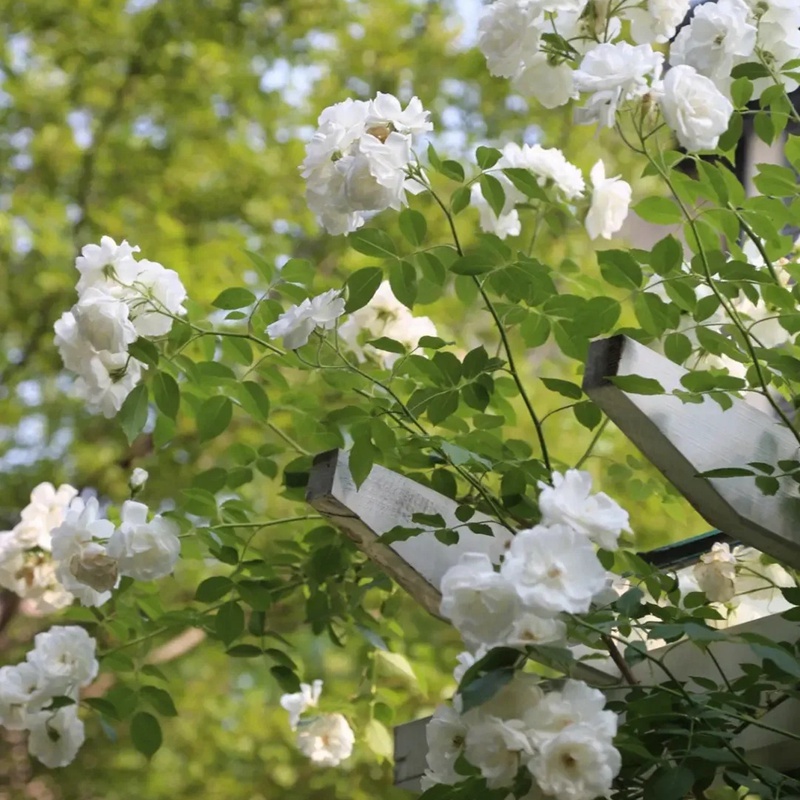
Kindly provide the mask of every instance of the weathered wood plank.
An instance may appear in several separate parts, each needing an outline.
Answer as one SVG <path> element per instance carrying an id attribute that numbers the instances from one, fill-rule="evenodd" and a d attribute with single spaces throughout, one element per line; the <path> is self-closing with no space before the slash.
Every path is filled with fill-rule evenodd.
<path id="1" fill-rule="evenodd" d="M 419 603 L 430 613 L 439 616 L 441 578 L 448 568 L 457 562 L 463 552 L 484 552 L 496 564 L 511 536 L 510 532 L 491 517 L 476 513 L 470 521 L 490 525 L 493 536 L 476 534 L 463 527 L 458 527 L 459 539 L 458 544 L 446 545 L 438 541 L 432 533 L 426 532 L 404 541 L 387 545 L 379 541 L 379 537 L 396 526 L 414 526 L 412 515 L 416 513 L 440 514 L 447 526 L 462 526 L 455 515 L 458 503 L 412 480 L 379 466 L 375 466 L 363 484 L 357 489 L 348 467 L 348 457 L 345 451 L 330 451 L 316 457 L 310 476 L 306 500 L 333 524 L 349 536 L 370 559 L 378 564 Z"/>
<path id="2" fill-rule="evenodd" d="M 771 497 L 763 495 L 750 477 L 710 479 L 696 477 L 700 473 L 722 467 L 743 466 L 752 461 L 775 463 L 780 459 L 797 459 L 798 450 L 795 440 L 775 419 L 742 400 L 733 399 L 733 408 L 724 411 L 710 398 L 699 404 L 684 404 L 679 398 L 669 395 L 641 395 L 626 393 L 609 381 L 609 377 L 635 375 L 657 379 L 667 392 L 681 387 L 680 378 L 686 371 L 659 354 L 623 335 L 591 343 L 583 385 L 584 391 L 681 493 L 707 521 L 727 534 L 766 553 L 795 568 L 800 568 L 800 498 L 795 482 L 784 479 L 777 494 Z"/>

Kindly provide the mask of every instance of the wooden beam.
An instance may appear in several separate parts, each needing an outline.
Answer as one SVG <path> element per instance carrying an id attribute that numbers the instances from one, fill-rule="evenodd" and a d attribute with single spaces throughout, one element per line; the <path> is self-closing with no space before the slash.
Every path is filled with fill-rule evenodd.
<path id="1" fill-rule="evenodd" d="M 458 503 L 412 480 L 380 466 L 375 465 L 366 480 L 357 489 L 348 466 L 348 453 L 335 450 L 318 455 L 311 470 L 306 498 L 309 504 L 352 539 L 363 552 L 409 593 L 430 613 L 439 616 L 441 578 L 448 568 L 457 562 L 462 553 L 473 552 L 485 553 L 496 564 L 511 536 L 509 531 L 492 518 L 476 513 L 469 522 L 482 523 L 491 527 L 493 536 L 476 534 L 463 527 L 455 515 Z M 417 527 L 411 520 L 414 513 L 440 514 L 448 527 L 458 526 L 459 540 L 457 544 L 446 545 L 437 540 L 432 532 L 421 533 L 407 540 L 386 544 L 378 538 L 396 526 Z"/>
<path id="2" fill-rule="evenodd" d="M 778 493 L 772 497 L 762 494 L 751 477 L 704 479 L 696 475 L 716 468 L 742 466 L 755 461 L 773 464 L 782 459 L 798 459 L 798 446 L 792 435 L 772 417 L 742 400 L 733 398 L 733 407 L 724 411 L 709 397 L 701 403 L 684 403 L 674 395 L 645 395 L 628 393 L 617 387 L 609 377 L 634 375 L 657 379 L 666 392 L 681 388 L 680 380 L 686 370 L 639 343 L 623 335 L 591 343 L 583 385 L 584 391 L 680 492 L 708 522 L 730 536 L 754 547 L 795 568 L 800 568 L 800 495 L 797 484 L 788 479 L 782 479 Z"/>

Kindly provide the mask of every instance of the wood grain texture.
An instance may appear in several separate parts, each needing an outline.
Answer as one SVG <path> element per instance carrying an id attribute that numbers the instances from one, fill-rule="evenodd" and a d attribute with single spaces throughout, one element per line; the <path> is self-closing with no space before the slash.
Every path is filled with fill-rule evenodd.
<path id="1" fill-rule="evenodd" d="M 752 460 L 775 464 L 780 459 L 798 459 L 798 450 L 793 436 L 772 417 L 742 400 L 733 399 L 733 407 L 724 411 L 710 398 L 699 404 L 685 403 L 672 395 L 642 395 L 627 393 L 613 384 L 609 377 L 634 375 L 657 379 L 667 392 L 681 387 L 680 380 L 685 370 L 652 350 L 623 335 L 593 342 L 590 348 L 583 386 L 587 394 L 711 525 L 795 568 L 800 568 L 800 496 L 796 483 L 784 478 L 776 495 L 764 496 L 751 477 L 704 479 L 697 474 L 722 467 L 746 466 Z"/>
<path id="2" fill-rule="evenodd" d="M 322 454 L 316 458 L 312 468 L 307 491 L 307 502 L 350 538 L 373 561 L 378 564 L 421 605 L 432 614 L 439 616 L 441 578 L 448 568 L 457 562 L 463 552 L 482 552 L 496 564 L 511 536 L 509 531 L 492 518 L 476 513 L 469 522 L 489 524 L 493 532 L 493 536 L 476 534 L 463 527 L 458 527 L 459 539 L 458 544 L 446 545 L 437 540 L 432 532 L 425 532 L 404 541 L 385 544 L 378 538 L 396 526 L 417 527 L 412 521 L 413 513 L 440 514 L 448 527 L 461 525 L 455 515 L 458 503 L 412 480 L 380 466 L 375 465 L 366 480 L 357 488 L 348 467 L 347 452 L 336 450 Z"/>

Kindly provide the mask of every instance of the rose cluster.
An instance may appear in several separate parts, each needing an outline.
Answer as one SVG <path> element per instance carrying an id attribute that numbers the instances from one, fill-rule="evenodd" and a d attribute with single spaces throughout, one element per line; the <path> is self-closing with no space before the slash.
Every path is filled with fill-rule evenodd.
<path id="1" fill-rule="evenodd" d="M 498 0 L 490 5 L 479 23 L 479 46 L 493 75 L 510 78 L 515 89 L 524 95 L 535 97 L 545 108 L 555 108 L 583 95 L 587 102 L 576 114 L 577 122 L 614 126 L 618 108 L 637 104 L 645 113 L 657 104 L 667 125 L 674 131 L 681 145 L 691 151 L 713 149 L 727 128 L 733 109 L 731 101 L 732 70 L 742 63 L 761 60 L 772 76 L 756 79 L 754 89 L 756 98 L 778 79 L 789 92 L 799 85 L 792 76 L 781 74 L 781 69 L 800 55 L 800 5 L 786 0 L 720 0 L 700 6 L 672 43 L 667 60 L 671 66 L 662 77 L 664 58 L 652 45 L 669 41 L 690 10 L 690 0 L 651 0 L 613 5 L 606 0 Z M 628 21 L 633 44 L 620 39 Z"/>
<path id="2" fill-rule="evenodd" d="M 504 239 L 508 236 L 518 236 L 521 232 L 521 223 L 516 205 L 527 200 L 525 195 L 515 187 L 505 174 L 503 169 L 523 169 L 531 173 L 543 189 L 550 190 L 554 201 L 569 204 L 583 198 L 586 186 L 581 170 L 568 161 L 560 149 L 510 143 L 503 147 L 501 157 L 491 171 L 501 183 L 506 202 L 498 215 L 484 198 L 479 184 L 474 184 L 471 191 L 472 204 L 479 210 L 481 228 Z M 585 222 L 587 231 L 592 239 L 602 237 L 607 239 L 620 230 L 628 214 L 632 191 L 630 185 L 618 177 L 606 178 L 604 162 L 598 161 L 589 173 L 592 186 L 590 207 Z"/>
<path id="3" fill-rule="evenodd" d="M 382 351 L 362 341 L 365 337 L 369 339 L 390 338 L 411 350 L 415 349 L 423 336 L 437 336 L 437 330 L 433 322 L 427 317 L 415 317 L 394 295 L 388 282 L 383 281 L 367 305 L 355 311 L 338 330 L 338 337 L 354 354 L 360 363 L 365 361 L 368 355 L 377 360 L 387 369 L 397 360 L 399 354 Z M 267 327 L 266 332 L 272 338 L 283 338 L 283 344 L 288 349 L 293 350 L 305 345 L 315 330 L 327 331 L 335 328 L 338 320 L 344 314 L 345 302 L 339 290 L 331 290 L 320 295 L 304 300 L 301 304 L 292 306 Z"/>
<path id="4" fill-rule="evenodd" d="M 96 642 L 82 628 L 75 626 L 58 626 L 36 635 L 33 649 L 28 653 L 25 661 L 15 665 L 0 667 L 0 724 L 11 730 L 28 730 L 28 751 L 46 766 L 52 768 L 65 766 L 73 761 L 85 738 L 84 726 L 77 713 L 80 688 L 89 685 L 97 675 L 98 663 L 95 656 Z M 54 698 L 59 698 L 59 703 L 53 703 Z"/>
<path id="5" fill-rule="evenodd" d="M 397 97 L 379 92 L 374 99 L 368 102 L 349 99 L 326 108 L 319 117 L 317 130 L 306 148 L 306 156 L 302 166 L 302 175 L 307 181 L 306 197 L 308 204 L 328 232 L 338 234 L 354 231 L 365 223 L 365 214 L 391 208 L 400 209 L 406 200 L 406 190 L 415 193 L 424 189 L 424 185 L 410 177 L 412 136 L 432 130 L 429 117 L 418 98 L 413 97 L 403 110 Z"/>
<path id="6" fill-rule="evenodd" d="M 298 693 L 283 694 L 279 703 L 289 714 L 292 731 L 298 731 L 297 738 L 298 749 L 314 763 L 320 766 L 337 766 L 351 755 L 355 739 L 352 729 L 344 716 L 338 713 L 317 715 L 308 719 L 300 718 L 308 709 L 317 707 L 323 686 L 322 680 L 317 679 L 311 684 L 302 683 Z"/>
<path id="7" fill-rule="evenodd" d="M 0 532 L 0 587 L 13 592 L 25 602 L 24 610 L 34 614 L 46 614 L 70 605 L 74 598 L 60 582 L 56 574 L 56 565 L 52 557 L 51 531 L 59 526 L 63 521 L 69 506 L 78 493 L 77 489 L 67 484 L 60 485 L 57 490 L 51 483 L 42 483 L 35 487 L 30 496 L 30 502 L 21 512 L 21 520 L 9 531 Z"/>
<path id="8" fill-rule="evenodd" d="M 148 506 L 130 499 L 121 507 L 119 527 L 100 516 L 97 498 L 81 499 L 73 487 L 64 484 L 57 490 L 45 482 L 32 491 L 31 504 L 23 510 L 21 522 L 10 531 L 0 533 L 0 585 L 30 602 L 32 612 L 45 613 L 68 606 L 77 598 L 85 606 L 100 606 L 109 599 L 121 576 L 143 581 L 155 580 L 171 573 L 180 552 L 177 523 L 158 515 L 148 521 Z"/>
<path id="9" fill-rule="evenodd" d="M 497 646 L 565 645 L 567 629 L 561 615 L 587 613 L 592 603 L 606 598 L 610 588 L 609 575 L 599 561 L 594 545 L 607 550 L 616 549 L 621 532 L 630 530 L 628 513 L 604 493 L 591 494 L 591 476 L 585 472 L 569 469 L 565 474 L 553 473 L 552 484 L 540 483 L 541 524 L 515 534 L 498 570 L 484 554 L 468 553 L 443 575 L 441 612 L 459 630 L 469 650 L 460 657 L 459 679 L 470 665 Z M 465 739 L 464 756 L 480 770 L 491 786 L 501 787 L 513 780 L 518 767 L 525 763 L 543 792 L 558 797 L 589 800 L 607 792 L 621 762 L 611 743 L 617 726 L 614 715 L 603 711 L 603 694 L 571 681 L 563 692 L 541 696 L 541 690 L 526 688 L 531 712 L 519 712 L 526 705 L 517 697 L 509 704 L 510 716 L 490 710 L 491 702 L 479 708 L 477 732 L 472 734 L 473 747 Z M 566 715 L 564 726 L 547 721 L 553 708 Z M 440 780 L 440 767 L 433 763 L 430 781 L 453 782 L 451 774 Z M 575 769 L 558 772 L 558 764 L 566 759 L 574 761 Z M 581 714 L 600 714 L 606 722 L 583 718 Z M 470 731 L 469 712 L 460 722 Z"/>
<path id="10" fill-rule="evenodd" d="M 81 276 L 77 284 L 78 302 L 55 323 L 55 342 L 66 368 L 78 375 L 76 388 L 92 411 L 101 411 L 105 417 L 113 417 L 120 409 L 125 399 L 140 380 L 146 365 L 129 353 L 129 346 L 140 337 L 157 338 L 169 334 L 174 317 L 185 313 L 182 303 L 186 298 L 186 292 L 176 272 L 146 259 L 136 260 L 133 254 L 140 250 L 124 241 L 118 245 L 109 236 L 103 236 L 100 245 L 90 244 L 84 247 L 74 263 Z"/>
<path id="11" fill-rule="evenodd" d="M 602 693 L 580 681 L 567 680 L 561 689 L 545 692 L 538 677 L 527 673 L 516 673 L 513 679 L 485 703 L 462 714 L 450 706 L 439 706 L 427 727 L 428 767 L 422 781 L 424 789 L 439 783 L 455 784 L 464 778 L 456 769 L 456 762 L 462 757 L 479 769 L 489 788 L 496 789 L 511 786 L 521 768 L 528 769 L 536 788 L 529 797 L 545 796 L 567 800 L 591 800 L 607 794 L 621 765 L 620 755 L 612 743 L 618 727 L 618 716 L 604 708 L 605 699 Z"/>

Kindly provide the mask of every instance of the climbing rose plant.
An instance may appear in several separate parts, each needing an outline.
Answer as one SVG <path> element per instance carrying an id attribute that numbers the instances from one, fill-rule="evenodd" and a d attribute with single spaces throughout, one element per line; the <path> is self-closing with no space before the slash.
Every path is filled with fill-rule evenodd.
<path id="1" fill-rule="evenodd" d="M 728 409 L 737 397 L 759 405 L 800 445 L 800 431 L 793 421 L 800 374 L 798 260 L 786 227 L 797 220 L 798 184 L 792 168 L 762 164 L 753 180 L 761 195 L 749 198 L 730 165 L 744 116 L 753 116 L 755 133 L 770 144 L 798 114 L 785 95 L 800 84 L 800 6 L 777 0 L 724 0 L 698 8 L 686 25 L 689 0 L 496 0 L 480 19 L 478 44 L 490 72 L 549 109 L 572 103 L 577 124 L 613 128 L 619 144 L 635 151 L 660 187 L 633 207 L 646 221 L 681 226 L 682 241 L 668 234 L 650 250 L 599 249 L 599 273 L 540 258 L 539 232 L 583 228 L 590 243 L 619 235 L 633 200 L 631 183 L 601 159 L 586 174 L 557 148 L 518 142 L 476 148 L 474 163 L 461 163 L 437 152 L 431 116 L 420 98 L 344 99 L 322 112 L 300 168 L 309 207 L 326 231 L 372 262 L 339 280 L 298 259 L 275 265 L 250 252 L 255 274 L 249 286 L 227 286 L 211 311 L 190 302 L 179 275 L 109 235 L 83 248 L 75 263 L 77 302 L 56 322 L 54 343 L 88 411 L 117 419 L 131 442 L 146 430 L 159 448 L 170 448 L 177 421 L 191 420 L 203 442 L 245 423 L 269 428 L 283 446 L 231 448 L 220 480 L 208 474 L 168 508 L 154 509 L 134 497 L 147 493 L 147 472 L 137 467 L 130 478 L 131 497 L 116 509 L 87 489 L 40 484 L 13 529 L 0 534 L 0 585 L 18 594 L 29 613 L 54 617 L 22 662 L 0 668 L 0 725 L 27 733 L 30 754 L 54 769 L 80 758 L 85 714 L 98 714 L 108 726 L 128 719 L 135 746 L 151 756 L 162 742 L 158 718 L 175 712 L 168 690 L 148 683 L 133 706 L 82 694 L 101 670 L 123 676 L 139 665 L 125 652 L 131 642 L 148 645 L 164 628 L 158 612 L 135 605 L 141 583 L 164 580 L 185 558 L 215 565 L 186 607 L 172 610 L 172 623 L 199 626 L 233 657 L 268 657 L 300 751 L 319 766 L 335 767 L 349 757 L 367 728 L 373 742 L 388 733 L 376 710 L 374 670 L 366 728 L 351 708 L 320 708 L 323 680 L 301 683 L 288 639 L 269 642 L 269 608 L 278 601 L 303 603 L 311 629 L 338 642 L 357 625 L 394 667 L 407 663 L 379 637 L 392 589 L 333 528 L 317 526 L 305 536 L 303 555 L 269 565 L 250 544 L 258 531 L 312 519 L 300 502 L 296 518 L 260 519 L 243 489 L 259 475 L 282 474 L 288 497 L 307 480 L 311 454 L 272 419 L 271 388 L 316 375 L 326 396 L 318 415 L 328 446 L 347 450 L 353 481 L 361 486 L 379 462 L 457 501 L 459 525 L 449 528 L 437 514 L 420 514 L 384 535 L 386 544 L 421 534 L 451 545 L 467 534 L 495 536 L 498 548 L 462 553 L 441 579 L 441 613 L 463 637 L 452 701 L 437 708 L 428 728 L 427 798 L 618 798 L 789 797 L 800 791 L 798 780 L 751 759 L 737 737 L 753 729 L 799 738 L 764 721 L 764 713 L 797 696 L 798 646 L 731 627 L 769 613 L 796 622 L 800 597 L 794 573 L 749 548 L 718 542 L 695 566 L 664 572 L 636 554 L 628 511 L 635 501 L 595 491 L 587 464 L 607 424 L 576 381 L 542 375 L 535 393 L 525 352 L 551 348 L 576 378 L 591 339 L 622 330 L 686 369 L 675 397 Z M 746 478 L 770 496 L 800 482 L 800 461 L 720 465 L 707 479 Z M 587 437 L 586 453 L 570 464 L 546 423 L 569 414 Z M 678 648 L 698 648 L 710 671 L 682 680 L 667 655 Z M 446 296 L 461 303 L 468 327 L 417 310 Z M 731 641 L 751 649 L 752 664 L 723 664 L 714 652 Z M 630 376 L 623 387 L 631 393 L 668 393 L 654 379 Z M 787 137 L 787 161 L 800 169 L 800 138 Z M 435 214 L 447 222 L 448 240 L 428 233 Z M 561 396 L 561 406 L 543 414 L 543 395 Z M 144 675 L 160 676 L 137 649 Z"/>

